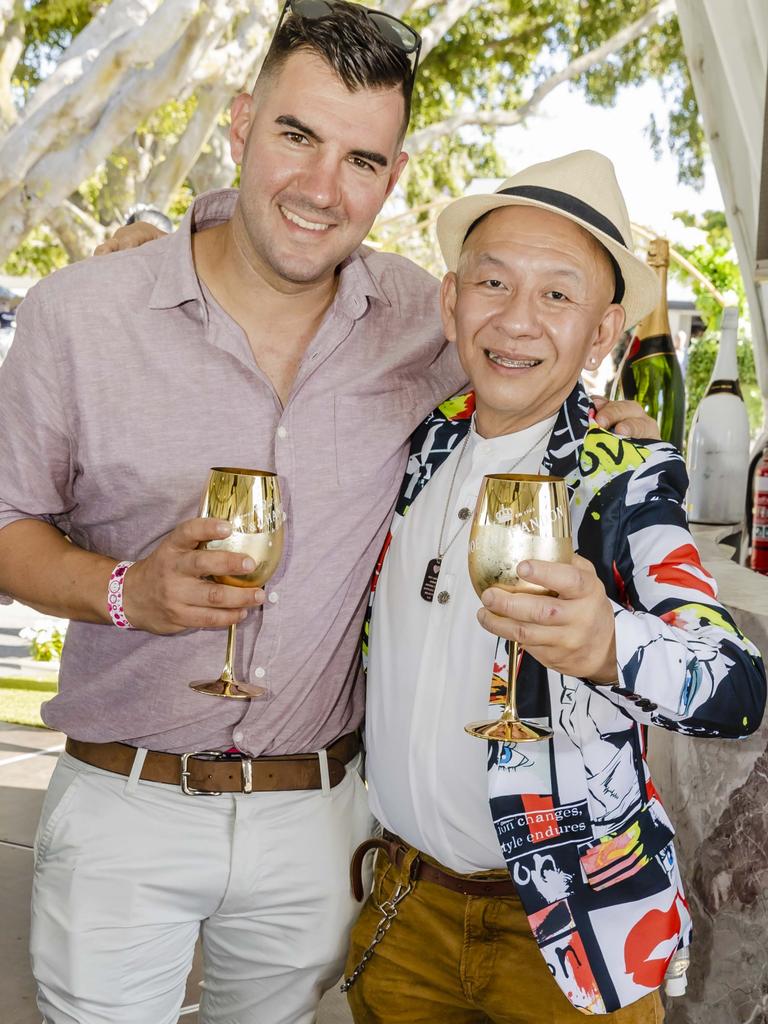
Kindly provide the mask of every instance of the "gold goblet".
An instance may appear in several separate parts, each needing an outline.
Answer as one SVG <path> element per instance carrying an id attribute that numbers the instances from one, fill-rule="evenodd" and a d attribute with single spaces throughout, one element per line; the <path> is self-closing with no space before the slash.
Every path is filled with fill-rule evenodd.
<path id="1" fill-rule="evenodd" d="M 530 558 L 569 563 L 573 555 L 567 487 L 562 477 L 519 475 L 492 475 L 484 477 L 472 523 L 469 546 L 469 574 L 478 597 L 489 587 L 494 586 L 510 592 L 545 594 L 553 592 L 521 579 L 516 573 L 519 562 Z M 516 708 L 516 687 L 521 650 L 517 641 L 513 641 L 509 664 L 506 701 L 500 718 L 494 721 L 473 722 L 465 726 L 466 731 L 476 737 L 504 742 L 524 742 L 551 738 L 553 730 L 519 719 Z"/>
<path id="2" fill-rule="evenodd" d="M 211 577 L 218 583 L 239 587 L 261 587 L 273 576 L 282 555 L 284 534 L 282 505 L 276 474 L 259 470 L 232 468 L 212 468 L 203 496 L 200 515 L 228 520 L 232 526 L 232 532 L 228 538 L 209 541 L 200 546 L 210 550 L 225 550 L 251 557 L 256 568 L 249 574 Z M 256 699 L 266 695 L 265 688 L 236 679 L 233 666 L 236 638 L 236 625 L 228 628 L 226 662 L 218 680 L 190 683 L 191 687 L 201 693 L 236 699 Z"/>

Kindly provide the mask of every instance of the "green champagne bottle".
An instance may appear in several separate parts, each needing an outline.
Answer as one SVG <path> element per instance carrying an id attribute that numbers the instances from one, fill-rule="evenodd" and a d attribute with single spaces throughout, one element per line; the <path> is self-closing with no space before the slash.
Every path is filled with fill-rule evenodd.
<path id="1" fill-rule="evenodd" d="M 658 305 L 637 327 L 629 344 L 618 374 L 619 382 L 616 397 L 636 400 L 647 414 L 657 421 L 662 439 L 671 442 L 682 451 L 685 419 L 685 391 L 682 373 L 672 340 L 667 303 L 667 275 L 669 263 L 669 245 L 666 239 L 656 238 L 649 243 L 647 262 L 657 273 L 660 283 L 660 297 Z"/>

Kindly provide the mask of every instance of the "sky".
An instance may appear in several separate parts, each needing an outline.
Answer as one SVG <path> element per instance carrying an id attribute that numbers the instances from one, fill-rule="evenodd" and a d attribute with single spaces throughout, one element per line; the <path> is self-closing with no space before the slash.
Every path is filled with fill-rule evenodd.
<path id="1" fill-rule="evenodd" d="M 640 87 L 629 87 L 621 92 L 615 107 L 606 109 L 588 105 L 579 93 L 565 85 L 551 93 L 535 115 L 524 125 L 500 130 L 497 135 L 497 145 L 511 174 L 518 168 L 583 148 L 596 149 L 613 160 L 632 221 L 663 236 L 689 244 L 693 242 L 692 234 L 671 216 L 677 210 L 696 212 L 724 207 L 713 165 L 707 161 L 704 186 L 701 192 L 677 183 L 676 158 L 665 150 L 658 161 L 654 156 L 645 129 L 652 111 L 660 124 L 666 124 L 666 102 L 657 83 L 649 82 Z M 690 293 L 682 285 L 670 280 L 669 299 L 689 297 Z"/>

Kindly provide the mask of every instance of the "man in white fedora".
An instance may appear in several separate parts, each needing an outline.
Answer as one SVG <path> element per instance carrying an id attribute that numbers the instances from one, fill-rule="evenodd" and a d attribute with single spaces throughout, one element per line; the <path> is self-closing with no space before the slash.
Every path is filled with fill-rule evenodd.
<path id="1" fill-rule="evenodd" d="M 379 848 L 374 889 L 353 931 L 346 985 L 356 1022 L 554 1024 L 602 1013 L 623 1024 L 650 1024 L 664 1019 L 657 988 L 685 959 L 692 932 L 672 840 L 673 829 L 652 782 L 645 757 L 648 724 L 692 735 L 739 737 L 757 729 L 765 705 L 765 675 L 759 654 L 717 601 L 715 582 L 703 568 L 686 523 L 683 503 L 687 483 L 682 457 L 669 443 L 618 438 L 597 426 L 579 374 L 609 353 L 622 331 L 653 309 L 659 295 L 653 272 L 633 254 L 628 214 L 610 161 L 595 152 L 579 152 L 529 168 L 506 181 L 496 193 L 459 199 L 441 214 L 437 232 L 449 271 L 441 286 L 443 323 L 474 389 L 436 408 L 414 435 L 409 466 L 376 580 L 370 628 L 367 710 L 368 785 L 373 812 L 384 826 L 384 835 L 361 846 L 352 867 L 360 896 L 359 863 L 367 849 Z M 570 564 L 531 560 L 518 566 L 520 576 L 547 589 L 544 594 L 512 594 L 489 588 L 478 602 L 467 569 L 468 522 L 484 474 L 549 474 L 567 480 L 576 554 Z M 551 740 L 514 744 L 483 741 L 465 734 L 464 723 L 489 717 L 498 717 L 510 639 L 521 643 L 518 713 L 553 731 Z"/>

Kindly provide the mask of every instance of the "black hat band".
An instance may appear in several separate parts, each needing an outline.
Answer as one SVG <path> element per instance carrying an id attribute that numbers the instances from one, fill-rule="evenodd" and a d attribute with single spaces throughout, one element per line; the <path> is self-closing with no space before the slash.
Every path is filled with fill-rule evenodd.
<path id="1" fill-rule="evenodd" d="M 497 194 L 518 196 L 542 202 L 555 207 L 584 221 L 610 237 L 626 249 L 627 245 L 617 227 L 606 217 L 590 205 L 569 194 L 561 191 L 539 186 L 519 186 L 500 190 Z"/>
<path id="2" fill-rule="evenodd" d="M 627 245 L 617 227 L 606 217 L 590 205 L 567 193 L 544 187 L 531 185 L 500 189 L 496 194 L 516 196 L 544 203 L 576 217 L 605 234 L 626 249 Z M 609 250 L 605 249 L 613 269 L 615 280 L 615 293 L 612 301 L 617 304 L 621 303 L 626 291 L 625 281 L 617 261 Z"/>

